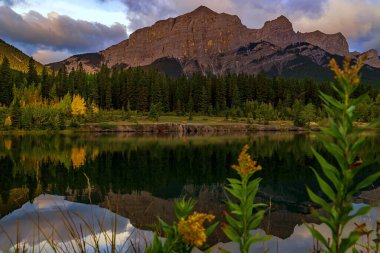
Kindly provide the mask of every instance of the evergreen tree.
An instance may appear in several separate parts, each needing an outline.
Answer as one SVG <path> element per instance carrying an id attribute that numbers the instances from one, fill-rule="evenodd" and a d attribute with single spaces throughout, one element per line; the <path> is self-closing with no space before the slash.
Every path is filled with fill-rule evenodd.
<path id="1" fill-rule="evenodd" d="M 44 65 L 42 73 L 41 86 L 41 94 L 44 99 L 48 99 L 49 97 L 49 77 L 48 72 L 45 66 Z"/>
<path id="2" fill-rule="evenodd" d="M 4 57 L 2 64 L 0 68 L 0 104 L 2 104 L 6 106 L 10 105 L 13 99 L 13 91 L 12 78 L 9 60 L 8 59 L 7 57 Z"/>
<path id="3" fill-rule="evenodd" d="M 19 129 L 21 125 L 21 113 L 22 115 L 21 109 L 20 102 L 18 98 L 19 97 L 16 97 L 13 102 L 10 109 L 11 109 L 11 116 L 12 126 L 17 129 Z"/>
<path id="4" fill-rule="evenodd" d="M 203 86 L 202 89 L 199 101 L 199 111 L 203 113 L 207 113 L 210 105 L 209 93 L 207 91 L 205 86 Z"/>
<path id="5" fill-rule="evenodd" d="M 239 91 L 236 79 L 234 79 L 232 83 L 231 90 L 231 103 L 230 107 L 239 107 L 240 105 L 240 98 Z"/>
<path id="6" fill-rule="evenodd" d="M 31 58 L 30 56 L 29 60 L 27 76 L 27 82 L 28 86 L 32 85 L 33 84 L 38 85 L 39 81 L 37 71 L 35 66 L 35 62 L 32 56 Z"/>
<path id="7" fill-rule="evenodd" d="M 194 104 L 192 94 L 190 93 L 188 105 L 189 119 L 191 122 L 193 119 Z"/>

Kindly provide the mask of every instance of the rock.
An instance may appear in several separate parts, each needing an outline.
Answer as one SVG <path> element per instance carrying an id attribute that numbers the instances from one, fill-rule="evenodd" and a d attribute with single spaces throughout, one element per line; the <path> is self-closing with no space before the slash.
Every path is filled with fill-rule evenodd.
<path id="1" fill-rule="evenodd" d="M 258 30 L 256 36 L 253 41 L 260 41 L 260 40 L 269 42 L 277 46 L 284 47 L 299 42 L 299 39 L 293 29 L 292 23 L 284 16 L 281 16 L 274 20 L 265 22 L 263 28 Z"/>
<path id="2" fill-rule="evenodd" d="M 315 45 L 332 54 L 345 55 L 349 54 L 347 41 L 341 33 L 331 35 L 325 34 L 319 31 L 303 34 L 294 32 L 291 22 L 286 17 L 281 16 L 276 19 L 271 21 L 267 21 L 261 29 L 250 29 L 243 25 L 237 16 L 224 13 L 219 14 L 206 7 L 202 6 L 193 11 L 175 18 L 171 18 L 156 22 L 153 26 L 140 29 L 131 34 L 130 38 L 101 52 L 105 62 L 108 66 L 123 65 L 132 67 L 149 65 L 156 60 L 161 58 L 168 57 L 182 59 L 200 59 L 206 64 L 204 57 L 211 56 L 227 52 L 248 44 L 254 42 L 266 41 L 278 47 L 282 48 L 300 42 L 306 42 Z"/>
<path id="3" fill-rule="evenodd" d="M 347 41 L 341 33 L 328 34 L 318 31 L 305 33 L 295 32 L 291 23 L 284 15 L 266 22 L 261 29 L 251 29 L 242 24 L 238 16 L 224 13 L 216 13 L 203 5 L 191 12 L 174 18 L 158 21 L 154 25 L 140 29 L 131 34 L 129 38 L 98 53 L 74 56 L 61 63 L 67 67 L 68 71 L 82 63 L 86 71 L 91 72 L 97 71 L 103 62 L 110 67 L 118 66 L 124 68 L 140 66 L 152 66 L 162 72 L 177 75 L 190 75 L 196 73 L 222 75 L 229 73 L 240 73 L 255 74 L 263 71 L 268 72 L 272 75 L 280 75 L 285 71 L 302 71 L 301 65 L 305 65 L 305 69 L 311 69 L 322 70 L 318 66 L 326 67 L 331 57 L 340 58 L 349 54 L 357 58 L 361 53 L 349 53 Z M 370 50 L 371 58 L 365 63 L 376 68 L 380 68 L 380 61 L 375 50 Z M 175 71 L 169 71 L 165 65 L 170 61 Z"/>
<path id="4" fill-rule="evenodd" d="M 368 59 L 365 63 L 371 66 L 376 68 L 380 68 L 380 61 L 378 51 L 374 49 L 372 49 L 366 52 L 368 55 Z"/>
<path id="5" fill-rule="evenodd" d="M 349 54 L 349 47 L 346 39 L 343 35 L 342 33 L 330 34 L 326 34 L 319 31 L 314 31 L 316 32 L 304 33 L 297 33 L 298 37 L 300 41 L 308 42 L 309 43 L 317 46 L 332 54 L 340 55 L 341 56 L 345 56 Z"/>

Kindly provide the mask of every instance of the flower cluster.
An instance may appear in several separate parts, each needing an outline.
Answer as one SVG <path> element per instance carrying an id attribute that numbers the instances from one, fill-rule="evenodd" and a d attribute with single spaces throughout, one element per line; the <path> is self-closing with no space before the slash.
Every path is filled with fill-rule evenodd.
<path id="1" fill-rule="evenodd" d="M 232 168 L 237 171 L 239 175 L 243 177 L 252 174 L 256 171 L 258 171 L 262 169 L 263 168 L 259 165 L 257 165 L 257 162 L 252 160 L 249 154 L 247 154 L 248 148 L 249 150 L 249 145 L 245 145 L 242 150 L 238 158 L 238 161 L 239 165 L 232 165 Z"/>
<path id="2" fill-rule="evenodd" d="M 337 63 L 335 59 L 332 59 L 329 64 L 330 69 L 334 72 L 336 79 L 339 79 L 348 80 L 354 85 L 358 85 L 360 81 L 359 76 L 359 72 L 363 65 L 363 63 L 368 57 L 367 53 L 358 59 L 358 60 L 356 64 L 351 65 L 351 57 L 347 57 L 344 59 L 343 68 L 341 69 Z"/>
<path id="3" fill-rule="evenodd" d="M 199 247 L 203 245 L 206 241 L 206 236 L 205 229 L 203 225 L 203 224 L 207 219 L 210 223 L 215 217 L 214 215 L 194 212 L 193 214 L 189 216 L 186 220 L 183 218 L 181 218 L 177 226 L 179 234 L 182 236 L 183 241 L 193 246 Z"/>

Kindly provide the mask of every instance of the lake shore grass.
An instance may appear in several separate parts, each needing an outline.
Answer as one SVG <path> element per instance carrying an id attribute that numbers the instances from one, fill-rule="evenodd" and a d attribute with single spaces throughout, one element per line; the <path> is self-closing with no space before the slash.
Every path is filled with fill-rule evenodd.
<path id="1" fill-rule="evenodd" d="M 276 131 L 307 132 L 319 131 L 320 127 L 324 127 L 324 122 L 311 122 L 308 127 L 295 127 L 293 121 L 287 120 L 280 120 L 270 121 L 265 123 L 261 121 L 248 119 L 246 117 L 234 118 L 229 118 L 217 116 L 194 115 L 191 120 L 186 116 L 180 116 L 169 114 L 160 116 L 158 120 L 152 119 L 144 115 L 134 115 L 127 117 L 119 113 L 107 113 L 100 117 L 81 121 L 73 125 L 68 121 L 65 129 L 61 130 L 41 129 L 22 130 L 16 129 L 0 130 L 0 135 L 6 135 L 10 134 L 15 135 L 33 134 L 33 135 L 56 134 L 68 135 L 76 133 L 89 132 L 151 132 L 156 133 L 164 132 L 168 133 L 184 132 L 188 131 L 192 133 L 229 132 L 239 132 Z M 361 122 L 354 124 L 359 128 L 366 129 L 368 124 Z"/>

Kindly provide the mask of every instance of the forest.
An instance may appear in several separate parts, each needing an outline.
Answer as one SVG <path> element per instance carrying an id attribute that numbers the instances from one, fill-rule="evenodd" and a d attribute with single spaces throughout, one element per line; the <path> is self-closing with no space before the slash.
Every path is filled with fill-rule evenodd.
<path id="1" fill-rule="evenodd" d="M 255 75 L 245 75 L 205 76 L 201 75 L 174 77 L 164 75 L 152 69 L 140 68 L 132 68 L 126 69 L 114 68 L 110 69 L 104 64 L 98 73 L 86 73 L 81 65 L 77 68 L 68 72 L 64 66 L 57 71 L 44 67 L 40 75 L 36 68 L 36 62 L 30 57 L 27 71 L 24 73 L 10 69 L 9 60 L 5 57 L 0 67 L 0 116 L 0 128 L 7 129 L 53 129 L 57 130 L 83 123 L 104 121 L 104 117 L 98 116 L 121 114 L 125 115 L 124 119 L 129 119 L 133 115 L 145 116 L 158 121 L 160 116 L 165 114 L 181 116 L 187 116 L 191 122 L 193 115 L 221 116 L 230 119 L 246 118 L 248 122 L 257 121 L 265 124 L 270 121 L 281 120 L 292 120 L 296 126 L 307 126 L 312 122 L 317 122 L 326 118 L 326 113 L 321 104 L 320 92 L 330 95 L 335 94 L 329 82 L 320 82 L 312 80 L 287 79 L 280 77 L 267 77 L 261 74 Z M 361 85 L 355 92 L 355 96 L 367 93 L 369 97 L 357 108 L 361 113 L 360 121 L 367 122 L 374 118 L 380 116 L 380 106 L 375 105 L 380 102 L 379 92 L 371 86 Z M 112 120 L 111 116 L 106 120 Z"/>

